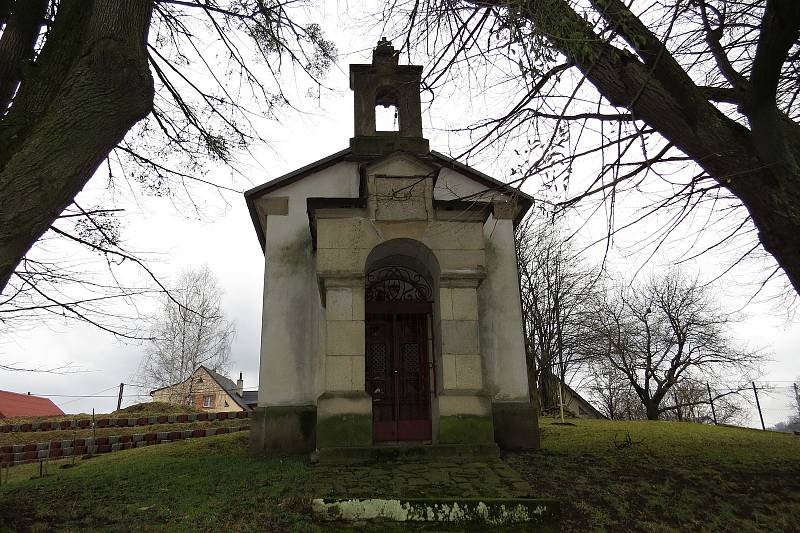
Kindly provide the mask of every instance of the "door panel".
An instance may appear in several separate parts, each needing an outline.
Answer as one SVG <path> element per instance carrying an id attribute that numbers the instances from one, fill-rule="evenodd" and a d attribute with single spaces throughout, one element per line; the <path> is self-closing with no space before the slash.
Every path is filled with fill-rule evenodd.
<path id="1" fill-rule="evenodd" d="M 375 441 L 386 441 L 397 440 L 394 410 L 395 406 L 393 363 L 393 327 L 391 315 L 376 315 L 370 317 L 366 324 L 366 341 L 365 364 L 366 369 L 365 384 L 367 392 L 372 397 L 373 427 L 373 436 Z"/>
<path id="2" fill-rule="evenodd" d="M 427 348 L 427 315 L 419 313 L 382 313 L 368 315 L 366 326 L 366 387 L 373 400 L 373 437 L 376 442 L 386 441 L 431 440 L 431 430 L 429 371 Z"/>

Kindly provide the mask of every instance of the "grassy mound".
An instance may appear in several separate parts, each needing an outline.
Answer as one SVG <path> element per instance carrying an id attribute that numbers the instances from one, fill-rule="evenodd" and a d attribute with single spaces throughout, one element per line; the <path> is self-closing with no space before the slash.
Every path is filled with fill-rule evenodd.
<path id="1" fill-rule="evenodd" d="M 157 402 L 153 401 L 136 404 L 117 410 L 111 413 L 110 417 L 119 416 L 151 416 L 164 414 L 168 415 L 173 414 L 189 414 L 203 412 L 202 410 L 188 405 L 181 405 L 162 402 Z"/>
<path id="2" fill-rule="evenodd" d="M 217 427 L 236 427 L 250 424 L 247 420 L 217 420 L 196 422 L 155 424 L 144 426 L 122 427 L 114 427 L 44 431 L 32 432 L 18 432 L 0 433 L 0 446 L 19 444 L 25 444 L 47 442 L 62 440 L 69 440 L 81 438 L 117 436 L 157 432 L 181 431 Z"/>
<path id="3" fill-rule="evenodd" d="M 152 416 L 164 414 L 168 415 L 175 414 L 188 414 L 204 412 L 203 410 L 187 405 L 179 405 L 162 402 L 145 402 L 126 407 L 108 414 L 95 413 L 95 418 Z M 66 420 L 89 419 L 92 417 L 92 413 L 80 413 L 60 416 L 45 416 L 13 417 L 0 419 L 0 425 L 9 425 L 49 421 L 61 421 Z"/>
<path id="4" fill-rule="evenodd" d="M 6 527 L 13 531 L 267 531 L 291 531 L 305 520 L 304 505 L 298 495 L 302 494 L 308 468 L 303 462 L 291 459 L 250 457 L 246 454 L 248 433 L 244 432 L 118 452 L 76 462 L 73 468 L 61 469 L 50 464 L 48 472 L 52 476 L 11 483 L 0 488 L 0 532 Z M 38 465 L 26 465 L 25 469 L 33 476 L 38 475 Z"/>

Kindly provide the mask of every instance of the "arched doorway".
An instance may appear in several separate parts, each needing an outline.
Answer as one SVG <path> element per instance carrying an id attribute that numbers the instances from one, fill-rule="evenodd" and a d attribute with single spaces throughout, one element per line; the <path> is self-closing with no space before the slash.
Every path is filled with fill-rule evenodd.
<path id="1" fill-rule="evenodd" d="M 365 294 L 366 323 L 365 328 L 365 390 L 372 398 L 373 442 L 430 441 L 432 437 L 431 422 L 431 394 L 435 387 L 433 382 L 434 354 L 432 339 L 432 320 L 435 286 L 431 272 L 422 261 L 405 254 L 391 254 L 370 262 L 366 273 Z"/>

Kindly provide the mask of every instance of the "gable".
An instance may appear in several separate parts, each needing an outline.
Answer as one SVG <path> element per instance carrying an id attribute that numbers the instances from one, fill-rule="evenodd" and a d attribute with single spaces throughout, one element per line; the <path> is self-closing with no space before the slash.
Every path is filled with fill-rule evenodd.
<path id="1" fill-rule="evenodd" d="M 413 155 L 401 152 L 396 152 L 366 166 L 366 174 L 370 176 L 377 175 L 404 177 L 433 175 L 439 168 Z"/>
<path id="2" fill-rule="evenodd" d="M 452 169 L 446 168 L 441 168 L 434 189 L 434 199 L 443 201 L 454 200 L 490 200 L 492 195 L 499 194 L 496 190 L 467 176 Z"/>
<path id="3" fill-rule="evenodd" d="M 381 158 L 354 156 L 350 149 L 345 149 L 247 191 L 244 195 L 262 250 L 266 243 L 264 220 L 267 211 L 274 208 L 284 214 L 289 202 L 302 203 L 302 211 L 306 211 L 305 204 L 308 198 L 366 198 L 361 181 L 361 170 L 368 175 L 405 176 L 432 176 L 434 181 L 434 199 L 443 202 L 477 201 L 489 202 L 501 195 L 515 200 L 516 208 L 515 225 L 521 220 L 533 203 L 533 198 L 521 191 L 440 153 L 433 151 L 421 156 L 403 152 L 396 152 Z M 276 201 L 269 201 L 264 197 L 274 197 Z"/>

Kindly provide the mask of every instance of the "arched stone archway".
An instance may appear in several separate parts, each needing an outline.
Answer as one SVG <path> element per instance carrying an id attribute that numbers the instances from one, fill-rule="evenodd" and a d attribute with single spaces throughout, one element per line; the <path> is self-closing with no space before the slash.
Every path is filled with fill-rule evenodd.
<path id="1" fill-rule="evenodd" d="M 365 388 L 372 401 L 373 442 L 414 441 L 432 441 L 432 414 L 435 383 L 434 315 L 439 273 L 438 263 L 432 251 L 418 241 L 410 239 L 394 239 L 377 245 L 368 256 L 365 267 Z"/>

